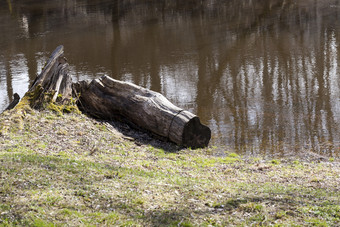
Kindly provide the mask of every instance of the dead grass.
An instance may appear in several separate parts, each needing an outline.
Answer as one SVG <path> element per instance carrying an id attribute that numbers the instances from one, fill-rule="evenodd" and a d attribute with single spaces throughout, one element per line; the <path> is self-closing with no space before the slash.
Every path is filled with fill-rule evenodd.
<path id="1" fill-rule="evenodd" d="M 99 122 L 78 114 L 58 114 L 32 111 L 23 116 L 22 126 L 17 127 L 10 113 L 0 115 L 0 129 L 7 127 L 0 136 L 0 226 L 10 226 L 14 225 L 31 226 L 198 226 L 340 226 L 340 164 L 337 158 L 329 160 L 317 159 L 310 161 L 303 159 L 269 159 L 258 157 L 241 157 L 225 150 L 225 156 L 220 157 L 211 155 L 217 147 L 198 150 L 181 150 L 176 146 L 149 137 L 144 133 L 140 133 L 137 140 L 132 139 L 137 132 L 122 124 Z"/>

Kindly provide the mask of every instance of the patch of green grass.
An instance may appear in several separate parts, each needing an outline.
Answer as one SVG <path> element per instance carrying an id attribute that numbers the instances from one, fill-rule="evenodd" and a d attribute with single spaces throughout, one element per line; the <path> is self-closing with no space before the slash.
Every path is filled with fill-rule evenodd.
<path id="1" fill-rule="evenodd" d="M 262 160 L 261 158 L 257 157 L 253 157 L 251 158 L 254 163 L 256 163 Z"/>
<path id="2" fill-rule="evenodd" d="M 24 131 L 9 132 L 0 138 L 0 165 L 0 226 L 133 226 L 292 226 L 296 225 L 337 226 L 340 221 L 338 179 L 340 168 L 338 161 L 313 163 L 298 159 L 294 161 L 276 159 L 267 160 L 260 157 L 254 158 L 244 157 L 231 153 L 223 157 L 210 155 L 218 153 L 214 147 L 195 150 L 186 149 L 175 152 L 171 152 L 148 145 L 139 145 L 114 135 L 101 124 L 88 120 L 80 115 L 58 115 L 50 112 L 38 113 L 34 116 L 28 115 L 23 125 Z M 63 142 L 55 145 L 50 141 L 59 142 Z"/>
<path id="3" fill-rule="evenodd" d="M 276 213 L 274 217 L 276 219 L 283 219 L 287 216 L 287 212 L 285 211 L 280 211 L 276 212 Z"/>
<path id="4" fill-rule="evenodd" d="M 202 167 L 200 168 L 213 167 L 217 162 L 217 160 L 215 159 L 205 159 L 200 157 L 196 157 L 194 160 L 197 166 Z"/>
<path id="5" fill-rule="evenodd" d="M 248 202 L 250 203 L 241 204 L 240 207 L 240 209 L 244 212 L 249 212 L 247 213 L 254 212 L 260 212 L 264 209 L 263 205 L 252 202 Z"/>
<path id="6" fill-rule="evenodd" d="M 31 225 L 35 227 L 53 227 L 55 226 L 54 223 L 38 218 L 33 218 L 32 221 Z"/>
<path id="7" fill-rule="evenodd" d="M 228 157 L 235 158 L 239 158 L 240 156 L 238 154 L 234 153 L 230 153 L 229 155 L 228 153 Z"/>
<path id="8" fill-rule="evenodd" d="M 120 218 L 118 214 L 115 212 L 110 212 L 102 216 L 99 222 L 100 224 L 107 225 L 113 225 L 117 223 Z"/>
<path id="9" fill-rule="evenodd" d="M 323 220 L 316 218 L 306 218 L 305 221 L 305 223 L 309 226 L 327 227 L 329 226 L 327 222 Z"/>
<path id="10" fill-rule="evenodd" d="M 266 214 L 256 214 L 254 215 L 249 218 L 248 217 L 246 223 L 247 225 L 256 226 L 261 226 L 265 225 L 265 221 L 267 220 Z"/>
<path id="11" fill-rule="evenodd" d="M 183 227 L 193 227 L 194 225 L 189 221 L 181 221 L 179 222 L 178 222 L 176 226 Z"/>
<path id="12" fill-rule="evenodd" d="M 220 161 L 222 163 L 227 163 L 225 164 L 233 163 L 241 161 L 240 158 L 236 157 L 232 157 L 228 156 L 229 157 L 221 158 Z"/>
<path id="13" fill-rule="evenodd" d="M 316 218 L 321 218 L 325 221 L 331 221 L 331 222 L 335 221 L 340 222 L 340 205 L 335 205 L 331 203 L 333 202 L 328 202 L 332 205 L 317 206 L 313 206 L 301 207 L 300 209 L 301 211 L 309 216 L 313 216 Z M 314 220 L 318 220 L 320 219 L 316 219 Z"/>
<path id="14" fill-rule="evenodd" d="M 295 165 L 299 165 L 300 164 L 299 160 L 294 160 L 293 163 Z"/>

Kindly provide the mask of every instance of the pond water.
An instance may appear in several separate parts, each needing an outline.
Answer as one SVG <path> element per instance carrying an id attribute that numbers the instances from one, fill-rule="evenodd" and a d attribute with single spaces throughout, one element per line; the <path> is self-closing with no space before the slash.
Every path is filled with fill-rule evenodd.
<path id="1" fill-rule="evenodd" d="M 135 83 L 161 93 L 174 103 L 198 115 L 203 123 L 213 129 L 211 144 L 243 154 L 287 155 L 296 152 L 310 151 L 331 157 L 338 157 L 340 152 L 340 77 L 339 73 L 340 47 L 340 1 L 336 0 L 265 0 L 261 1 L 247 0 L 126 0 L 122 1 L 104 0 L 0 0 L 0 111 L 7 107 L 15 91 L 22 97 L 36 76 L 40 72 L 50 53 L 60 44 L 65 45 L 65 54 L 71 66 L 70 73 L 76 81 L 106 75 L 118 79 Z"/>

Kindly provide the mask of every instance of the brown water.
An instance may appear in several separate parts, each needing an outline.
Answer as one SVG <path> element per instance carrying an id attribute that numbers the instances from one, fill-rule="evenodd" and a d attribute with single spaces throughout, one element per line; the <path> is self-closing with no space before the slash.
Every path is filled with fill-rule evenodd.
<path id="1" fill-rule="evenodd" d="M 285 155 L 308 150 L 327 156 L 340 156 L 340 80 L 338 63 L 340 59 L 340 1 L 292 0 L 224 0 L 126 0 L 122 1 L 104 0 L 14 0 L 0 0 L 0 112 L 8 105 L 14 92 L 24 95 L 32 81 L 41 70 L 48 56 L 59 45 L 63 43 L 74 80 L 98 77 L 105 74 L 117 79 L 131 82 L 160 92 L 177 105 L 196 113 L 213 131 L 211 144 L 222 146 L 242 154 Z"/>

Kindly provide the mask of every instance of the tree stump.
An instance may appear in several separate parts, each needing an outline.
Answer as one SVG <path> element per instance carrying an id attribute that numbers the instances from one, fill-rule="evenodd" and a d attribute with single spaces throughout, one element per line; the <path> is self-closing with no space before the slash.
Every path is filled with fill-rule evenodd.
<path id="1" fill-rule="evenodd" d="M 63 55 L 64 53 L 64 47 L 61 45 L 54 50 L 45 66 L 34 82 L 29 90 L 25 95 L 30 96 L 30 104 L 32 108 L 40 109 L 45 104 L 51 102 L 56 102 L 58 98 L 58 103 L 64 103 L 72 98 L 72 79 L 70 75 L 68 75 L 68 64 L 66 59 Z"/>

